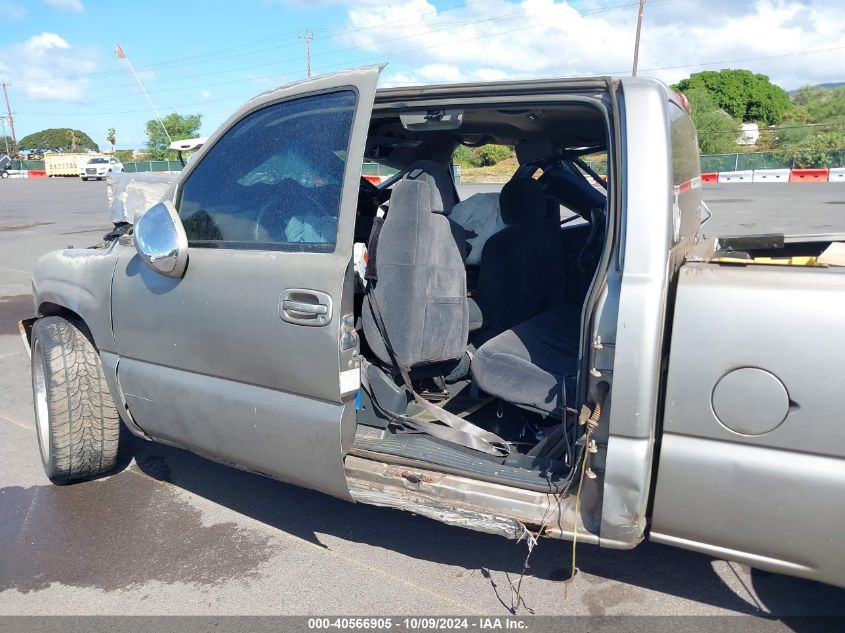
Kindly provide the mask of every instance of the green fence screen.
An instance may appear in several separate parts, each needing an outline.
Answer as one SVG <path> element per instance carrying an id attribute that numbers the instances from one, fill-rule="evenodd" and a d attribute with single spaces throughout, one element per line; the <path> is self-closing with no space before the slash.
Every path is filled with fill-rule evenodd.
<path id="1" fill-rule="evenodd" d="M 28 160 L 12 160 L 9 169 L 14 170 L 45 170 L 45 165 L 44 161 Z"/>
<path id="2" fill-rule="evenodd" d="M 162 161 L 144 161 L 132 163 L 124 163 L 124 171 L 128 173 L 147 172 L 181 171 L 183 165 L 178 161 L 172 161 L 164 160 Z"/>

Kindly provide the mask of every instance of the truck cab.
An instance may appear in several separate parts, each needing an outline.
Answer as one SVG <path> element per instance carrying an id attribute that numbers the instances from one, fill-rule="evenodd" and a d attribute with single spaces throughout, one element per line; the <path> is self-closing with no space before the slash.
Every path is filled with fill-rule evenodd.
<path id="1" fill-rule="evenodd" d="M 765 343 L 769 327 L 752 334 L 735 326 L 780 300 L 755 284 L 800 283 L 841 285 L 842 277 L 823 269 L 758 274 L 753 259 L 731 269 L 697 235 L 704 219 L 696 133 L 682 99 L 656 80 L 608 78 L 526 81 L 376 90 L 379 68 L 363 68 L 288 85 L 260 95 L 235 112 L 192 156 L 165 199 L 135 218 L 133 229 L 90 249 L 70 249 L 44 255 L 32 276 L 36 318 L 21 324 L 32 353 L 36 419 L 45 471 L 57 483 L 93 476 L 114 467 L 121 424 L 133 434 L 345 499 L 406 510 L 445 522 L 516 538 L 547 536 L 628 550 L 647 537 L 781 571 L 843 584 L 842 538 L 832 528 L 842 509 L 825 504 L 814 545 L 790 540 L 821 495 L 844 490 L 842 433 L 824 426 L 825 458 L 801 438 L 807 415 L 823 413 L 818 392 Z M 505 187 L 461 200 L 448 168 L 457 147 L 513 145 L 518 165 Z M 76 359 L 73 389 L 93 400 L 81 412 L 70 408 L 57 385 L 68 359 Z M 361 178 L 364 158 L 394 168 L 397 174 L 377 186 Z M 606 174 L 597 174 L 584 158 L 606 154 Z M 812 296 L 834 315 L 835 294 L 818 291 Z M 68 447 L 67 428 L 90 440 Z M 472 223 L 481 208 L 496 230 Z M 726 303 L 723 288 L 743 287 Z M 792 486 L 788 505 L 774 498 Z M 790 349 L 811 343 L 802 333 Z"/>

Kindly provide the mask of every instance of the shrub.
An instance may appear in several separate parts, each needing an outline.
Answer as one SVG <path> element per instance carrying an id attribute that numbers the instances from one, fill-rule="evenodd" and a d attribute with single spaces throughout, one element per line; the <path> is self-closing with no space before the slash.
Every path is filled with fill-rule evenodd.
<path id="1" fill-rule="evenodd" d="M 473 149 L 460 144 L 455 151 L 453 157 L 453 162 L 465 168 L 476 167 L 480 166 L 477 156 L 474 153 Z"/>
<path id="2" fill-rule="evenodd" d="M 511 148 L 507 146 L 488 144 L 476 149 L 475 151 L 481 166 L 491 166 L 508 159 L 513 156 L 513 152 Z"/>

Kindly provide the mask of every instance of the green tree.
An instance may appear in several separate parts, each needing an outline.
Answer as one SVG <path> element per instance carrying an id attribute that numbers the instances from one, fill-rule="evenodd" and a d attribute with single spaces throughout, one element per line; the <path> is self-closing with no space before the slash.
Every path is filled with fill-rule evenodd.
<path id="1" fill-rule="evenodd" d="M 783 161 L 792 161 L 794 167 L 800 168 L 829 167 L 845 166 L 845 133 L 838 131 L 827 131 L 818 133 L 799 141 L 788 143 L 776 153 Z"/>
<path id="2" fill-rule="evenodd" d="M 691 115 L 698 134 L 700 152 L 706 154 L 732 152 L 737 151 L 736 141 L 740 135 L 740 124 L 724 110 L 720 108 L 714 96 L 706 89 L 694 88 L 684 92 L 690 103 L 692 111 Z"/>
<path id="3" fill-rule="evenodd" d="M 678 83 L 675 88 L 685 94 L 694 89 L 704 89 L 713 96 L 718 106 L 733 118 L 742 121 L 757 121 L 769 125 L 779 123 L 783 117 L 793 106 L 787 92 L 771 82 L 767 76 L 742 69 L 725 69 L 720 71 L 706 71 L 695 73 Z"/>
<path id="4" fill-rule="evenodd" d="M 42 154 L 46 151 L 99 151 L 99 146 L 86 134 L 82 131 L 68 128 L 54 128 L 40 131 L 26 136 L 18 141 L 18 151 L 29 151 Z M 73 132 L 74 146 L 71 146 L 71 132 Z"/>
<path id="5" fill-rule="evenodd" d="M 805 87 L 797 90 L 792 96 L 793 101 L 802 111 L 806 112 L 806 121 L 817 123 L 845 122 L 845 87 L 830 88 L 810 87 Z"/>
<path id="6" fill-rule="evenodd" d="M 800 88 L 791 95 L 796 106 L 787 119 L 777 130 L 778 155 L 785 161 L 791 162 L 797 167 L 819 167 L 842 166 L 845 159 L 845 87 L 827 88 L 815 86 Z"/>
<path id="7" fill-rule="evenodd" d="M 4 136 L 0 136 L 0 154 L 7 154 L 10 158 L 14 158 L 17 154 L 17 145 L 10 136 L 6 135 Z"/>
<path id="8" fill-rule="evenodd" d="M 459 145 L 455 151 L 453 157 L 453 162 L 465 168 L 478 167 L 480 163 L 472 148 L 470 148 L 464 145 Z"/>
<path id="9" fill-rule="evenodd" d="M 116 136 L 116 131 L 114 127 L 110 127 L 107 132 L 107 141 L 111 144 L 112 148 L 112 154 L 116 153 L 115 152 Z"/>
<path id="10" fill-rule="evenodd" d="M 503 145 L 490 144 L 475 148 L 471 148 L 460 144 L 453 155 L 453 162 L 467 168 L 474 167 L 491 166 L 512 157 L 514 154 L 513 148 Z"/>
<path id="11" fill-rule="evenodd" d="M 488 144 L 476 149 L 476 152 L 481 166 L 491 166 L 508 159 L 514 155 L 512 148 L 502 145 Z"/>
<path id="12" fill-rule="evenodd" d="M 163 118 L 163 122 L 170 136 L 173 141 L 198 137 L 201 124 L 201 114 L 190 115 L 181 115 L 177 113 L 171 113 Z M 151 160 L 175 159 L 176 153 L 169 150 L 170 141 L 162 128 L 161 123 L 156 119 L 148 121 L 146 125 L 148 155 Z"/>
<path id="13" fill-rule="evenodd" d="M 124 163 L 133 162 L 134 158 L 132 150 L 115 150 L 114 154 L 117 159 Z"/>

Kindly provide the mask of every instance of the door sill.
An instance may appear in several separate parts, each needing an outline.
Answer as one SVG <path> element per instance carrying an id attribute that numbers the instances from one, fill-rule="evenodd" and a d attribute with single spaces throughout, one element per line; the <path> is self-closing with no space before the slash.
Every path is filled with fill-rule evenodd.
<path id="1" fill-rule="evenodd" d="M 350 454 L 355 456 L 413 468 L 433 469 L 439 472 L 471 478 L 477 480 L 535 492 L 558 494 L 566 490 L 571 478 L 571 470 L 560 461 L 520 455 L 514 460 L 524 462 L 518 466 L 505 464 L 499 459 L 422 434 L 411 433 L 393 434 L 389 432 L 372 434 L 365 431 L 357 433 Z"/>

